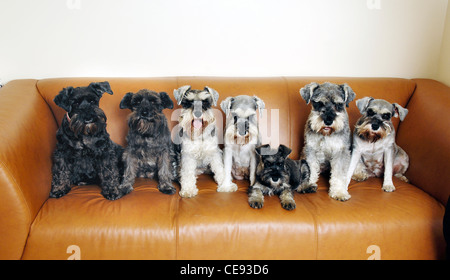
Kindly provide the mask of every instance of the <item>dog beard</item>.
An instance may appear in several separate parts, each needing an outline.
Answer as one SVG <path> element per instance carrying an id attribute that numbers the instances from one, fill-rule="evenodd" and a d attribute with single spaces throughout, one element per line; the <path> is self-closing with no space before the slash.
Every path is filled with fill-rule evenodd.
<path id="1" fill-rule="evenodd" d="M 356 133 L 361 139 L 371 142 L 369 143 L 374 143 L 390 134 L 392 130 L 391 126 L 387 123 L 383 122 L 379 129 L 377 131 L 373 131 L 371 125 L 370 119 L 367 119 L 363 121 L 358 121 L 356 125 L 355 126 Z"/>
<path id="2" fill-rule="evenodd" d="M 133 114 L 130 114 L 128 122 L 130 129 L 139 133 L 139 134 L 146 135 L 150 135 L 155 136 L 159 134 L 160 128 L 162 126 L 163 122 L 162 117 L 159 115 L 153 115 L 150 119 L 146 119 L 139 116 L 135 113 L 131 113 Z"/>
<path id="3" fill-rule="evenodd" d="M 257 144 L 258 129 L 256 125 L 250 124 L 249 128 L 248 133 L 244 136 L 239 135 L 238 130 L 235 124 L 233 124 L 228 126 L 225 132 L 225 143 L 228 144 L 232 144 L 245 145 L 250 143 L 251 144 Z"/>
<path id="4" fill-rule="evenodd" d="M 270 168 L 264 168 L 264 166 L 263 165 L 263 169 L 259 177 L 261 181 L 264 185 L 269 186 L 273 189 L 273 193 L 278 194 L 284 182 L 288 182 L 289 176 L 288 178 L 287 172 L 274 170 Z M 275 173 L 277 175 L 274 177 L 278 177 L 278 181 L 274 181 L 273 177 Z M 269 195 L 271 195 L 270 192 Z"/>
<path id="5" fill-rule="evenodd" d="M 83 119 L 81 118 L 79 114 L 74 114 L 70 120 L 69 123 L 70 130 L 74 133 L 75 137 L 77 137 L 81 134 L 86 136 L 90 136 L 95 135 L 99 132 L 103 131 L 104 128 L 105 130 L 106 124 L 106 118 L 102 116 L 98 116 L 97 120 L 95 122 L 89 123 L 85 123 Z"/>
<path id="6" fill-rule="evenodd" d="M 331 125 L 329 126 L 325 125 L 324 122 L 319 113 L 312 111 L 308 119 L 309 127 L 316 133 L 322 134 L 324 136 L 328 136 L 335 132 L 339 132 L 340 131 L 344 128 L 345 124 L 344 119 L 344 114 L 338 113 L 335 119 Z"/>
<path id="7" fill-rule="evenodd" d="M 201 138 L 205 130 L 211 125 L 215 124 L 215 118 L 213 112 L 209 110 L 204 111 L 201 118 L 194 118 L 192 113 L 192 109 L 185 109 L 180 116 L 179 124 L 183 128 L 183 132 L 188 134 L 188 135 L 191 140 L 195 140 Z"/>

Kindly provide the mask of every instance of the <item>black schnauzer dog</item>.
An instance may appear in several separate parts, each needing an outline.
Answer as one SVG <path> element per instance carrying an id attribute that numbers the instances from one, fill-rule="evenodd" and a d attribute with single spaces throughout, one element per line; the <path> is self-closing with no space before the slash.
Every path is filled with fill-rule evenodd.
<path id="1" fill-rule="evenodd" d="M 163 193 L 168 194 L 174 194 L 176 191 L 172 184 L 172 180 L 176 179 L 177 164 L 175 155 L 174 146 L 172 142 L 167 120 L 162 111 L 167 108 L 172 109 L 174 104 L 166 92 L 159 93 L 145 89 L 143 89 L 136 93 L 127 93 L 123 98 L 120 104 L 120 109 L 130 109 L 132 112 L 129 116 L 128 120 L 129 130 L 127 137 L 128 146 L 126 148 L 123 155 L 123 160 L 125 167 L 122 188 L 127 189 L 132 188 L 136 177 L 154 178 L 159 181 L 158 189 Z"/>
<path id="2" fill-rule="evenodd" d="M 57 142 L 53 157 L 53 165 L 52 170 L 53 176 L 50 197 L 58 198 L 67 194 L 73 185 L 97 184 L 101 187 L 103 196 L 109 200 L 116 200 L 132 190 L 120 188 L 121 173 L 123 173 L 123 165 L 121 161 L 123 148 L 111 140 L 106 129 L 106 117 L 103 110 L 99 108 L 99 101 L 104 92 L 113 94 L 108 82 L 92 83 L 86 87 L 68 87 L 63 89 L 54 99 L 55 104 L 67 111 L 56 134 Z"/>
<path id="3" fill-rule="evenodd" d="M 271 149 L 269 145 L 264 145 L 256 148 L 255 150 L 259 160 L 256 172 L 256 181 L 254 185 L 249 188 L 249 205 L 253 208 L 259 208 L 263 207 L 264 199 L 264 195 L 279 195 L 282 207 L 287 210 L 292 210 L 296 208 L 294 199 L 293 190 L 297 190 L 303 181 L 308 180 L 310 171 L 308 165 L 305 160 L 297 161 L 287 158 L 291 151 L 287 146 L 280 145 L 277 150 Z"/>

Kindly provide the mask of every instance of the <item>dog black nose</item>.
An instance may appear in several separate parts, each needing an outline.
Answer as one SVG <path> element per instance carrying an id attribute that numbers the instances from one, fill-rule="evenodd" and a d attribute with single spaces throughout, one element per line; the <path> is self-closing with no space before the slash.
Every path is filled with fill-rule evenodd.
<path id="1" fill-rule="evenodd" d="M 200 111 L 194 111 L 194 117 L 196 118 L 200 118 L 202 116 L 202 112 Z"/>
<path id="2" fill-rule="evenodd" d="M 149 111 L 145 110 L 142 110 L 144 111 L 141 111 L 141 115 L 145 117 L 149 115 Z"/>
<path id="3" fill-rule="evenodd" d="M 329 126 L 333 124 L 333 119 L 325 119 L 324 121 L 325 125 Z"/>
<path id="4" fill-rule="evenodd" d="M 374 129 L 375 131 L 379 129 L 380 125 L 378 123 L 373 123 L 371 126 L 373 131 Z"/>

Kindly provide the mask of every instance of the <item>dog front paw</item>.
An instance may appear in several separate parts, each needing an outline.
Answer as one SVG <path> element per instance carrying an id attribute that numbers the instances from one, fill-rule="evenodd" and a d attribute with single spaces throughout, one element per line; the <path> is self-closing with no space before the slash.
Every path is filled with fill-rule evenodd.
<path id="1" fill-rule="evenodd" d="M 317 192 L 318 186 L 315 184 L 307 183 L 303 183 L 305 184 L 302 184 L 298 187 L 295 190 L 300 193 L 313 193 Z"/>
<path id="2" fill-rule="evenodd" d="M 231 183 L 225 184 L 225 183 L 219 186 L 217 189 L 218 192 L 233 192 L 237 191 L 238 188 L 236 184 L 232 182 Z"/>
<path id="3" fill-rule="evenodd" d="M 160 183 L 157 188 L 158 188 L 159 191 L 165 194 L 167 194 L 171 195 L 176 193 L 176 190 L 174 186 L 170 183 Z"/>
<path id="4" fill-rule="evenodd" d="M 264 201 L 263 199 L 254 198 L 250 198 L 248 201 L 250 206 L 251 207 L 255 209 L 259 209 L 263 207 Z"/>
<path id="5" fill-rule="evenodd" d="M 330 190 L 329 192 L 329 196 L 334 199 L 340 201 L 346 201 L 350 199 L 351 197 L 347 190 Z"/>
<path id="6" fill-rule="evenodd" d="M 383 185 L 383 188 L 382 186 L 383 191 L 388 192 L 392 192 L 396 190 L 395 186 L 391 184 L 386 184 L 388 185 Z"/>
<path id="7" fill-rule="evenodd" d="M 196 187 L 192 188 L 184 188 L 182 187 L 179 193 L 180 196 L 184 198 L 188 198 L 195 197 L 198 193 L 198 189 Z"/>
<path id="8" fill-rule="evenodd" d="M 282 207 L 286 210 L 294 210 L 296 207 L 296 205 L 295 201 L 291 200 L 292 201 L 282 201 L 281 203 Z"/>

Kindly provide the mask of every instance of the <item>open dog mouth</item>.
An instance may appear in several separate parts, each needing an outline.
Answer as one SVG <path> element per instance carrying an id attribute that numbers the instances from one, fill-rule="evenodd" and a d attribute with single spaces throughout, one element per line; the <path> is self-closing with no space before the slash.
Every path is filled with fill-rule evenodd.
<path id="1" fill-rule="evenodd" d="M 205 125 L 205 123 L 203 119 L 201 118 L 197 118 L 199 119 L 193 119 L 191 125 L 194 129 L 202 129 Z"/>

